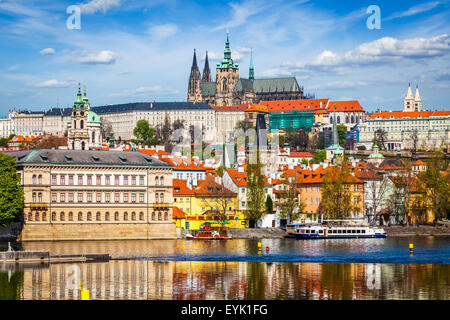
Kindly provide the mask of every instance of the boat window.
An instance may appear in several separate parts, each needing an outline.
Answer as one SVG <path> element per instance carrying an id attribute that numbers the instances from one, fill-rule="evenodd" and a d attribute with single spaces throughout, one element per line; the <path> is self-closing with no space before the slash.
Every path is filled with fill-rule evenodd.
<path id="1" fill-rule="evenodd" d="M 342 229 L 341 231 L 339 228 L 338 233 L 342 233 Z"/>
<path id="2" fill-rule="evenodd" d="M 360 232 L 361 234 L 361 230 L 358 229 L 358 230 L 355 231 L 359 234 Z"/>
<path id="3" fill-rule="evenodd" d="M 323 233 L 323 230 L 319 230 L 319 233 Z"/>
<path id="4" fill-rule="evenodd" d="M 366 232 L 366 230 L 362 230 L 362 233 L 365 234 Z"/>
<path id="5" fill-rule="evenodd" d="M 352 230 L 352 233 L 356 233 L 356 230 Z"/>

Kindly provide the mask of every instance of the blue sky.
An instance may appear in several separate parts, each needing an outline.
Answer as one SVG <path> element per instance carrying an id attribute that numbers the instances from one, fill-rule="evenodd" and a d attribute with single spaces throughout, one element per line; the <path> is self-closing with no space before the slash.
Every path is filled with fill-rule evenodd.
<path id="1" fill-rule="evenodd" d="M 161 0 L 0 0 L 0 115 L 6 115 L 11 108 L 39 110 L 57 106 L 68 107 L 73 103 L 78 81 L 87 86 L 88 96 L 93 105 L 146 101 L 185 101 L 193 50 L 197 49 L 201 72 L 203 67 L 205 51 L 208 50 L 212 67 L 222 58 L 226 33 L 229 29 L 233 57 L 240 67 L 240 76 L 248 77 L 249 52 L 252 47 L 256 78 L 287 76 L 296 76 L 300 85 L 318 98 L 329 98 L 335 100 L 358 100 L 367 111 L 401 109 L 408 84 L 419 86 L 424 106 L 433 109 L 450 109 L 450 0 L 406 1 L 367 1 L 249 0 L 217 1 Z M 67 29 L 66 22 L 70 15 L 65 12 L 69 5 L 79 5 L 81 12 L 81 29 Z M 381 29 L 369 29 L 366 23 L 369 15 L 366 8 L 375 4 L 381 9 Z"/>

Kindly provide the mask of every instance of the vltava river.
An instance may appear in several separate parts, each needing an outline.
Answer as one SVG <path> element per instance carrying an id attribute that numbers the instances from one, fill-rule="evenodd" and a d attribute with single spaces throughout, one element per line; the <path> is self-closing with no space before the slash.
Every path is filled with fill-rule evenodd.
<path id="1" fill-rule="evenodd" d="M 90 290 L 91 298 L 104 300 L 115 299 L 218 299 L 222 300 L 251 299 L 436 299 L 450 300 L 450 239 L 443 237 L 393 237 L 385 239 L 314 241 L 299 241 L 291 239 L 261 240 L 263 251 L 258 251 L 257 240 L 234 240 L 222 242 L 203 242 L 179 240 L 84 242 L 31 242 L 22 244 L 25 250 L 48 250 L 54 254 L 85 253 L 109 253 L 115 260 L 102 263 L 73 263 L 42 265 L 17 265 L 0 263 L 0 299 L 49 299 L 63 300 L 80 298 L 78 288 L 80 280 L 84 288 Z M 409 255 L 408 246 L 410 242 L 414 242 L 414 255 Z"/>

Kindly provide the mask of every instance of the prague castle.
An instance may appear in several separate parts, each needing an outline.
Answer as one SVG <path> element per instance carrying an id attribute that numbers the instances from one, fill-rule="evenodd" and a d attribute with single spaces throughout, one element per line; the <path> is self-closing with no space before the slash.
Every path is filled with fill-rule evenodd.
<path id="1" fill-rule="evenodd" d="M 294 100 L 305 99 L 303 88 L 300 87 L 295 77 L 258 79 L 254 79 L 254 70 L 252 53 L 250 59 L 249 75 L 248 79 L 239 77 L 239 65 L 235 64 L 231 56 L 230 41 L 229 43 L 228 32 L 225 47 L 223 60 L 216 65 L 216 80 L 212 81 L 207 52 L 202 77 L 197 64 L 196 52 L 194 49 L 194 56 L 189 79 L 187 100 L 190 102 L 203 102 L 213 106 L 236 106 L 246 103 L 258 103 L 261 101 L 286 100 Z"/>

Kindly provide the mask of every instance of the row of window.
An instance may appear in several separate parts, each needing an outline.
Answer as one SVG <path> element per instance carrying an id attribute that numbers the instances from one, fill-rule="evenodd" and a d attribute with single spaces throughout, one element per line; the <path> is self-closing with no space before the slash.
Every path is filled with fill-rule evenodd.
<path id="1" fill-rule="evenodd" d="M 144 221 L 145 217 L 144 212 L 139 212 L 139 215 L 135 212 L 131 212 L 130 217 L 126 211 L 121 216 L 118 211 L 111 215 L 108 211 L 102 216 L 100 212 L 96 212 L 95 218 L 91 212 L 87 212 L 86 219 L 82 211 L 75 216 L 73 212 L 69 212 L 67 215 L 67 220 L 66 219 L 66 212 L 60 212 L 59 215 L 55 212 L 52 212 L 51 217 L 51 221 L 139 221 Z M 27 218 L 28 221 L 47 221 L 47 216 L 46 212 L 39 213 L 39 212 L 33 213 L 29 212 Z M 167 221 L 169 218 L 168 212 L 152 212 L 151 217 L 151 221 Z"/>
<path id="2" fill-rule="evenodd" d="M 77 192 L 79 193 L 69 192 L 70 193 L 61 192 L 59 195 L 59 202 L 68 202 L 74 202 L 75 198 L 77 199 L 77 202 L 93 202 L 94 196 L 95 194 L 95 202 L 104 202 L 108 203 L 113 201 L 117 203 L 122 201 L 126 203 L 131 201 L 133 203 L 137 203 L 137 193 L 131 193 L 123 192 L 119 193 L 117 192 L 113 193 L 107 192 L 85 192 Z M 164 193 L 155 193 L 155 203 L 164 203 L 165 199 Z M 36 193 L 34 192 L 32 196 L 32 202 L 42 202 L 42 192 Z M 58 202 L 58 193 L 52 193 L 51 200 L 53 203 Z M 145 193 L 139 193 L 139 202 L 144 204 L 145 200 Z"/>
<path id="3" fill-rule="evenodd" d="M 139 185 L 145 185 L 145 176 L 141 176 L 131 175 L 132 176 L 124 175 L 123 176 L 117 175 L 112 176 L 110 175 L 87 175 L 85 180 L 83 174 L 79 174 L 77 175 L 52 175 L 51 180 L 52 185 L 66 185 L 67 183 L 70 185 L 74 185 L 76 180 L 78 185 L 83 185 L 85 181 L 87 185 L 93 185 L 93 181 L 95 180 L 97 185 L 111 185 L 113 181 L 115 185 L 137 185 L 137 181 L 139 180 Z M 32 182 L 35 186 L 37 184 L 41 185 L 43 180 L 42 179 L 42 175 L 32 175 Z M 162 176 L 160 177 L 156 176 L 154 182 L 155 185 L 159 185 L 164 186 L 164 177 Z"/>

